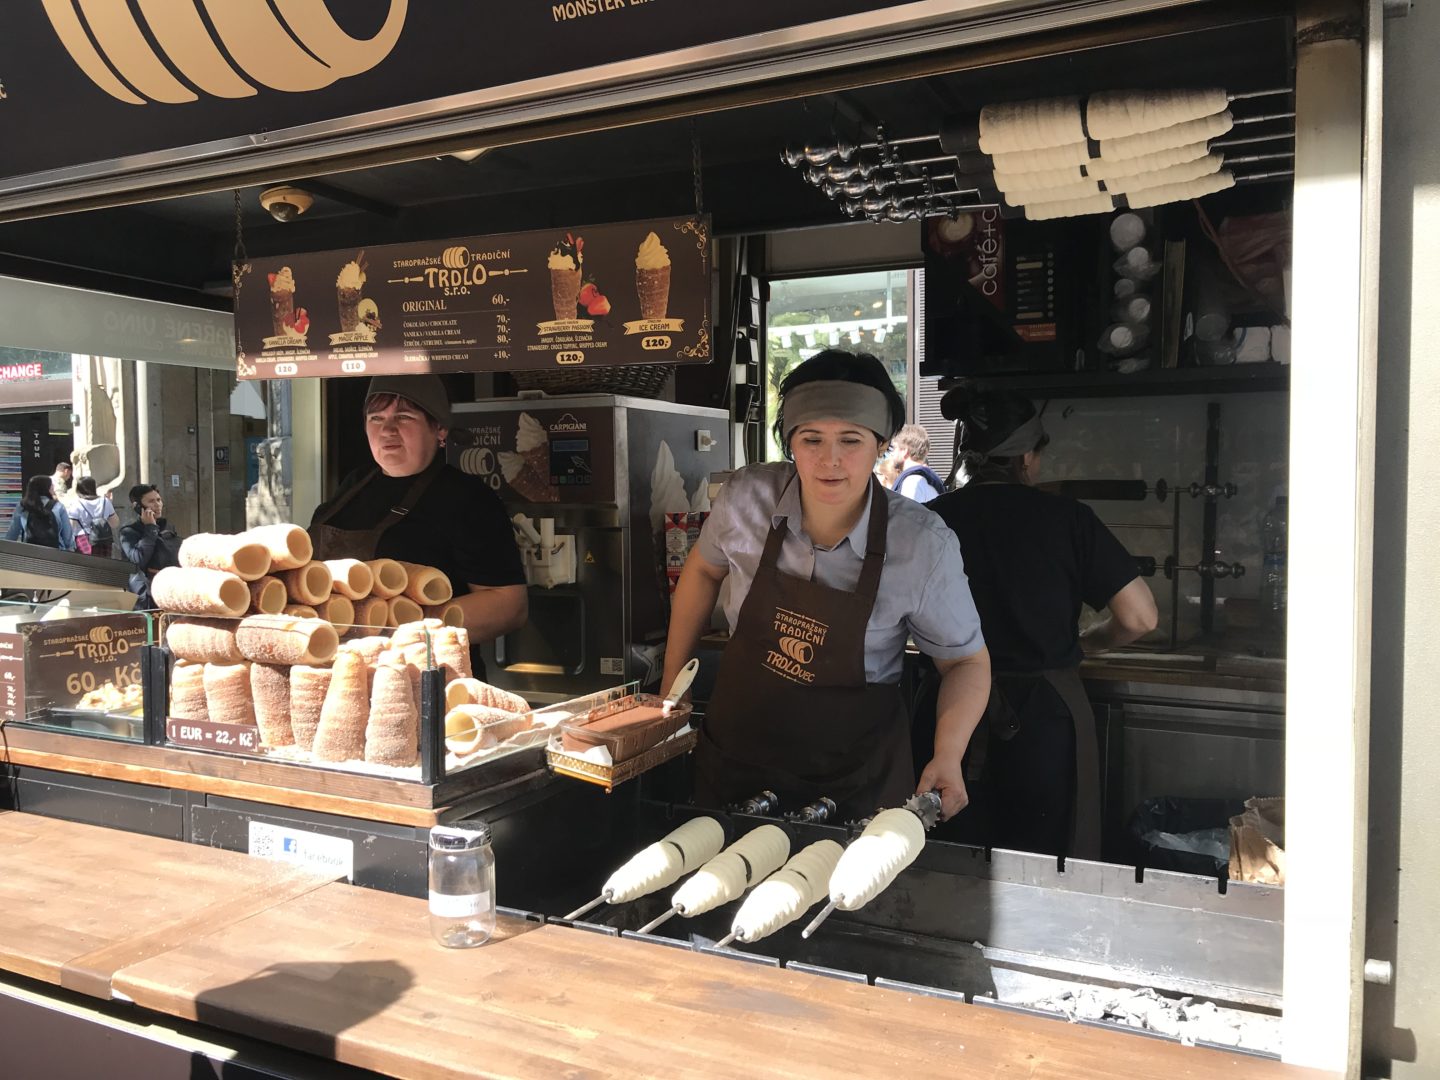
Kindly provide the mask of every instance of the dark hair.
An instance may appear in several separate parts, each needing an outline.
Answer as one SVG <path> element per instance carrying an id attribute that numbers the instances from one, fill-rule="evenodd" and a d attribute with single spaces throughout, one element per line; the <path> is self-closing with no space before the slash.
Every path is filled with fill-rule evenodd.
<path id="1" fill-rule="evenodd" d="M 97 487 L 95 479 L 90 476 L 80 478 L 76 483 L 75 488 L 77 494 L 86 497 L 97 497 Z"/>
<path id="2" fill-rule="evenodd" d="M 129 489 L 128 496 L 130 503 L 134 506 L 138 506 L 145 495 L 153 491 L 159 493 L 158 486 L 151 484 L 136 484 Z"/>
<path id="3" fill-rule="evenodd" d="M 960 486 L 975 482 L 1024 482 L 1025 470 L 1023 453 L 1004 457 L 989 456 L 989 450 L 1002 445 L 1017 429 L 1039 414 L 1037 408 L 1027 397 L 1008 391 L 980 392 L 966 384 L 947 391 L 941 402 L 942 416 L 956 421 L 955 458 L 952 476 Z M 1030 450 L 1039 451 L 1049 444 L 1049 435 L 1044 433 Z"/>
<path id="4" fill-rule="evenodd" d="M 850 352 L 838 349 L 825 349 L 806 360 L 788 374 L 781 384 L 779 392 L 782 399 L 795 387 L 818 381 L 843 381 L 871 387 L 881 392 L 886 398 L 891 421 L 889 433 L 874 432 L 882 443 L 905 423 L 905 404 L 882 362 L 872 354 Z M 786 459 L 792 457 L 782 427 L 784 419 L 783 406 L 772 429 Z"/>
<path id="5" fill-rule="evenodd" d="M 56 468 L 65 467 L 73 468 L 69 455 L 59 455 L 56 459 Z"/>
<path id="6" fill-rule="evenodd" d="M 49 475 L 31 476 L 26 485 L 24 497 L 20 506 L 28 512 L 42 512 L 46 510 L 54 479 Z"/>

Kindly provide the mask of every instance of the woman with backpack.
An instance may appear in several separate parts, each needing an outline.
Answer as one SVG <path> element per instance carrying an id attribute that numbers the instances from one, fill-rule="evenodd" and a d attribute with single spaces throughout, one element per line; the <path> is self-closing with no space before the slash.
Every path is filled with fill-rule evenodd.
<path id="1" fill-rule="evenodd" d="M 52 477 L 48 475 L 33 476 L 27 483 L 25 495 L 18 507 L 5 536 L 6 540 L 23 542 L 68 551 L 76 551 L 76 545 L 68 514 L 63 506 L 55 497 Z"/>
<path id="2" fill-rule="evenodd" d="M 77 543 L 82 535 L 88 539 L 91 554 L 105 558 L 111 558 L 115 538 L 120 526 L 118 517 L 110 497 L 98 495 L 95 478 L 86 476 L 75 483 L 76 499 L 68 508 Z"/>

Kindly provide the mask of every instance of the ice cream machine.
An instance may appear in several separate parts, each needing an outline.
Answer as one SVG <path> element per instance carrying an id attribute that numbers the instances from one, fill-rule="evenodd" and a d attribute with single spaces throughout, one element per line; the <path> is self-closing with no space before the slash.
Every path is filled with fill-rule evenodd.
<path id="1" fill-rule="evenodd" d="M 488 680 L 537 702 L 560 700 L 630 681 L 653 683 L 660 677 L 669 607 L 664 530 L 667 515 L 707 510 L 710 473 L 727 470 L 730 463 L 729 419 L 724 411 L 614 395 L 591 394 L 560 397 L 508 398 L 457 405 L 448 447 L 449 461 L 466 473 L 482 477 L 504 501 L 526 570 L 530 613 L 527 625 L 485 647 Z"/>

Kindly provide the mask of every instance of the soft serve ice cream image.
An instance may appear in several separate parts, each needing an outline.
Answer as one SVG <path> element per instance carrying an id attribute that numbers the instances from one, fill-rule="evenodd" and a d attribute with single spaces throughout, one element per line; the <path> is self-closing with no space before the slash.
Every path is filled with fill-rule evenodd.
<path id="1" fill-rule="evenodd" d="M 584 240 L 567 233 L 565 240 L 561 242 L 550 252 L 547 263 L 551 278 L 553 308 L 556 321 L 576 320 L 582 279 Z"/>
<path id="2" fill-rule="evenodd" d="M 651 231 L 639 247 L 636 256 L 636 285 L 642 320 L 664 320 L 667 314 L 671 274 L 671 262 L 667 249 L 660 241 L 656 233 Z"/>
<path id="3" fill-rule="evenodd" d="M 289 343 L 304 344 L 309 323 L 308 314 L 304 308 L 296 310 L 294 306 L 295 282 L 291 268 L 287 266 L 267 275 L 270 292 L 273 337 L 266 344 L 283 345 Z"/>
<path id="4" fill-rule="evenodd" d="M 345 264 L 337 276 L 336 285 L 340 327 L 341 333 L 353 333 L 363 326 L 359 309 L 362 298 L 361 293 L 366 280 L 364 255 L 363 251 L 355 259 Z"/>
<path id="5" fill-rule="evenodd" d="M 503 477 L 512 490 L 522 499 L 529 502 L 558 502 L 558 492 L 550 483 L 550 443 L 548 429 L 528 413 L 521 413 L 518 419 L 515 452 L 501 451 L 498 456 Z"/>

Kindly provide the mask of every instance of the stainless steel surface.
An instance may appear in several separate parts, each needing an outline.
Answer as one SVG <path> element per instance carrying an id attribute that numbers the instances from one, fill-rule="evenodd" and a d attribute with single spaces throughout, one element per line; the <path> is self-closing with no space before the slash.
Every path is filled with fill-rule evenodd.
<path id="1" fill-rule="evenodd" d="M 484 134 L 504 128 L 712 92 L 779 78 L 789 78 L 1144 13 L 1189 6 L 1194 0 L 957 0 L 926 1 L 637 59 L 319 123 L 0 180 L 0 217 L 39 212 L 53 202 L 101 198 L 114 204 L 135 200 L 152 189 L 219 190 L 239 171 L 262 171 L 276 179 L 301 176 L 319 162 L 375 151 L 392 151 L 389 161 L 417 156 L 416 143 L 463 137 L 468 145 L 484 142 Z"/>

